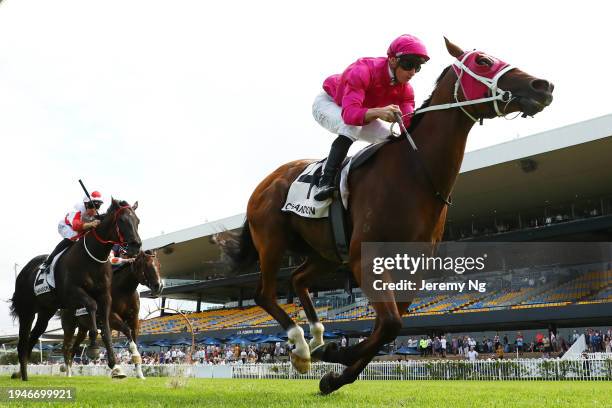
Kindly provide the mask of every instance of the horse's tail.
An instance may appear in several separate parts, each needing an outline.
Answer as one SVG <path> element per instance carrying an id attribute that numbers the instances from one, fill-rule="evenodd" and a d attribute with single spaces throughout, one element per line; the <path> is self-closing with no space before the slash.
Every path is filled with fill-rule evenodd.
<path id="1" fill-rule="evenodd" d="M 253 241 L 248 221 L 245 221 L 240 233 L 236 233 L 227 231 L 213 235 L 213 241 L 219 245 L 224 255 L 224 259 L 230 266 L 232 272 L 237 273 L 246 269 L 252 266 L 258 261 L 259 257 L 258 253 Z"/>
<path id="2" fill-rule="evenodd" d="M 15 291 L 11 299 L 9 308 L 11 316 L 16 319 L 32 314 L 35 306 L 35 296 L 33 286 L 36 271 L 38 267 L 44 260 L 47 256 L 38 256 L 33 259 L 21 270 L 16 279 L 15 284 Z"/>

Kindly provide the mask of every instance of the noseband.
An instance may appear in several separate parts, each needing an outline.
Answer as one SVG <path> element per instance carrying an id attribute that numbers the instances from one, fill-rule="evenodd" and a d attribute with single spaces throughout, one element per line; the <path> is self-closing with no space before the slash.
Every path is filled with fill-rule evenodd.
<path id="1" fill-rule="evenodd" d="M 153 267 L 156 271 L 158 275 L 159 273 L 155 264 L 156 260 L 156 254 L 147 254 L 146 252 L 142 252 L 145 258 L 143 260 L 143 264 L 142 268 L 136 268 L 141 270 L 137 272 L 137 278 L 140 284 L 142 284 L 150 288 L 151 283 L 145 272 L 145 268 L 147 267 L 147 258 L 153 258 Z M 137 262 L 133 262 L 130 266 L 133 272 Z"/>

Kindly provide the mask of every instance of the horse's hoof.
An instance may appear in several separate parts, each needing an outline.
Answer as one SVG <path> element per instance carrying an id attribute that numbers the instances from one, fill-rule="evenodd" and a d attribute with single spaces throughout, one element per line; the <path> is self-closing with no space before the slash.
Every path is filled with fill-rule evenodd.
<path id="1" fill-rule="evenodd" d="M 100 358 L 100 348 L 98 347 L 88 347 L 86 351 L 86 353 L 87 357 L 91 360 L 96 360 Z"/>
<path id="2" fill-rule="evenodd" d="M 297 371 L 301 374 L 307 373 L 310 369 L 311 365 L 311 360 L 309 359 L 305 359 L 301 357 L 296 355 L 295 353 L 291 353 L 291 357 L 290 357 L 292 365 L 296 371 Z"/>
<path id="3" fill-rule="evenodd" d="M 111 377 L 114 379 L 121 379 L 126 378 L 126 375 L 124 371 L 118 366 L 114 367 L 111 372 Z"/>
<path id="4" fill-rule="evenodd" d="M 319 386 L 320 391 L 322 395 L 327 395 L 331 393 L 339 388 L 336 384 L 340 376 L 337 372 L 329 372 L 323 376 L 320 381 Z"/>
<path id="5" fill-rule="evenodd" d="M 311 352 L 311 354 L 313 350 L 315 350 L 320 347 L 324 346 L 325 345 L 324 341 L 323 343 L 314 342 L 313 340 L 315 339 L 311 339 L 308 344 Z"/>
<path id="6" fill-rule="evenodd" d="M 311 357 L 313 361 L 326 361 L 324 357 L 330 353 L 334 353 L 338 351 L 338 345 L 334 342 L 329 342 L 331 343 L 324 344 L 316 348 L 311 351 Z"/>

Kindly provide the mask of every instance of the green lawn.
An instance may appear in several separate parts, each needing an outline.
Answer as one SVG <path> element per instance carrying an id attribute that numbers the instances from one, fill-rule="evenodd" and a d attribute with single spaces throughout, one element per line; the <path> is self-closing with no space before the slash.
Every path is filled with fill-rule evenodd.
<path id="1" fill-rule="evenodd" d="M 473 407 L 612 407 L 612 382 L 514 382 L 472 381 L 359 381 L 327 396 L 318 395 L 318 382 L 310 380 L 274 380 L 184 379 L 158 378 L 113 380 L 103 377 L 75 377 L 71 378 L 31 376 L 27 384 L 20 380 L 0 379 L 0 387 L 76 387 L 76 402 L 61 404 L 83 407 L 194 407 L 339 407 L 434 407 L 438 408 Z M 56 406 L 60 404 L 45 402 L 27 403 L 23 402 L 0 402 L 4 406 Z M 172 382 L 184 382 L 176 388 Z"/>

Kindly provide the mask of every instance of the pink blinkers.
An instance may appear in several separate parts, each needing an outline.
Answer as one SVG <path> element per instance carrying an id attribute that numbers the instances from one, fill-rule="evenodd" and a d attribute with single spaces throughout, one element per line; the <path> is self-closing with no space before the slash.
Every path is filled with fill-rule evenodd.
<path id="1" fill-rule="evenodd" d="M 458 60 L 462 62 L 472 72 L 477 75 L 485 78 L 492 79 L 501 71 L 510 64 L 479 51 L 471 51 L 463 54 Z M 463 71 L 462 67 L 453 64 L 453 68 L 457 76 L 461 78 L 460 82 L 463 93 L 466 100 L 473 100 L 484 97 L 488 94 L 489 88 L 484 84 Z M 484 59 L 487 60 L 493 65 L 485 64 L 480 64 L 476 61 Z"/>

